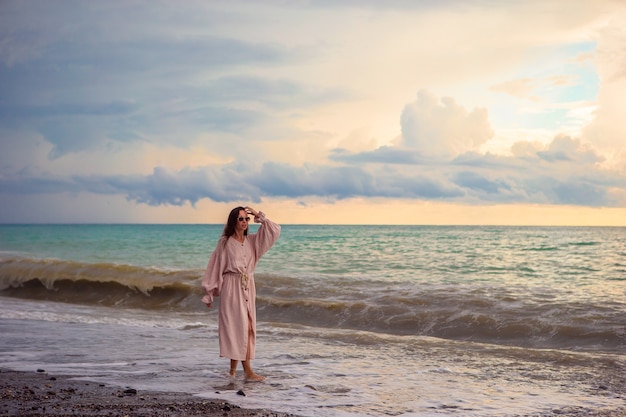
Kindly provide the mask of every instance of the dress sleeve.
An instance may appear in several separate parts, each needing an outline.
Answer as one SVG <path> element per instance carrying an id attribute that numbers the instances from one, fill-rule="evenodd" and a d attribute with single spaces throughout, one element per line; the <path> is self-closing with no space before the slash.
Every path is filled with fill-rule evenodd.
<path id="1" fill-rule="evenodd" d="M 281 226 L 269 220 L 263 212 L 258 212 L 258 215 L 253 219 L 257 223 L 261 223 L 261 225 L 255 236 L 254 245 L 254 249 L 256 253 L 257 259 L 267 252 L 279 238 L 281 230 Z"/>
<path id="2" fill-rule="evenodd" d="M 223 278 L 222 276 L 225 265 L 224 259 L 225 245 L 226 240 L 224 238 L 220 238 L 217 245 L 210 258 L 202 280 L 202 287 L 204 295 L 202 300 L 208 307 L 212 305 L 214 296 L 219 296 L 222 284 Z"/>

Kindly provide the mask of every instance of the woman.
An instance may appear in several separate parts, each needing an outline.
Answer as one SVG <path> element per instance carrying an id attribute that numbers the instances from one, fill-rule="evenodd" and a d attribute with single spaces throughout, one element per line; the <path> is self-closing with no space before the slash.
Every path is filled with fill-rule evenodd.
<path id="1" fill-rule="evenodd" d="M 214 251 L 210 257 L 202 282 L 204 294 L 202 301 L 211 309 L 214 296 L 220 296 L 218 333 L 219 333 L 220 356 L 230 358 L 230 376 L 235 376 L 238 363 L 241 360 L 246 380 L 262 381 L 266 378 L 257 374 L 252 369 L 250 362 L 255 357 L 256 335 L 256 292 L 254 278 L 254 270 L 259 259 L 276 241 L 280 234 L 280 226 L 266 218 L 265 214 L 248 207 L 236 207 L 230 213 L 222 235 Z M 254 221 L 262 224 L 256 234 L 248 234 L 249 215 L 254 215 Z"/>

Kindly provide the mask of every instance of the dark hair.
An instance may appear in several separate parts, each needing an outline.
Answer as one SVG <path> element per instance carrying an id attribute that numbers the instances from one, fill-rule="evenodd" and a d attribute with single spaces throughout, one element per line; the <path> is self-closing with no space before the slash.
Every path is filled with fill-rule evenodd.
<path id="1" fill-rule="evenodd" d="M 228 217 L 227 223 L 224 227 L 222 237 L 229 237 L 235 234 L 236 226 L 238 219 L 240 211 L 246 209 L 243 207 L 237 207 L 232 209 Z M 244 235 L 248 235 L 248 227 L 244 231 Z"/>

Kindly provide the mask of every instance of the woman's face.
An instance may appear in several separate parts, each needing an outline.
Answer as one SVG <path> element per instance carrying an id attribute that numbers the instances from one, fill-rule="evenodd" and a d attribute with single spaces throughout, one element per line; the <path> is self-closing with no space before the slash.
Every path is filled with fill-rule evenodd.
<path id="1" fill-rule="evenodd" d="M 242 232 L 242 233 L 248 228 L 249 216 L 246 212 L 245 210 L 240 210 L 239 213 L 236 224 L 236 231 L 238 232 Z"/>

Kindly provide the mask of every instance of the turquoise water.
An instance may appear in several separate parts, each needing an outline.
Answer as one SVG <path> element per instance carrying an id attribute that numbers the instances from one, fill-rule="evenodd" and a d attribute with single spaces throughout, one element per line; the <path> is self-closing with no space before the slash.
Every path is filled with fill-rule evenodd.
<path id="1" fill-rule="evenodd" d="M 343 275 L 395 280 L 412 278 L 457 281 L 468 278 L 488 281 L 492 275 L 512 275 L 525 278 L 557 281 L 566 277 L 577 277 L 582 279 L 623 280 L 626 270 L 626 228 L 503 227 L 371 226 L 318 226 L 284 225 L 280 241 L 264 260 L 267 269 L 297 275 L 333 276 Z M 0 225 L 0 251 L 18 253 L 37 258 L 53 258 L 90 263 L 104 262 L 148 267 L 189 269 L 202 268 L 222 231 L 222 225 Z"/>
<path id="2" fill-rule="evenodd" d="M 204 263 L 208 252 L 221 233 L 223 226 L 213 225 L 0 225 L 0 251 L 7 251 L 39 258 L 52 258 L 90 263 L 114 263 L 147 267 L 174 268 L 198 268 Z"/>
<path id="3" fill-rule="evenodd" d="M 19 369 L 46 368 L 118 384 L 168 390 L 183 389 L 205 396 L 216 396 L 249 406 L 264 406 L 306 415 L 468 415 L 487 416 L 526 415 L 567 406 L 608 407 L 621 402 L 625 384 L 615 383 L 626 370 L 626 228 L 562 227 L 331 226 L 283 225 L 280 239 L 259 263 L 256 274 L 259 342 L 258 368 L 271 378 L 269 383 L 253 388 L 237 381 L 225 385 L 251 391 L 245 401 L 225 386 L 223 370 L 228 366 L 217 355 L 215 310 L 208 310 L 200 301 L 200 279 L 223 225 L 0 225 L 0 365 Z"/>

